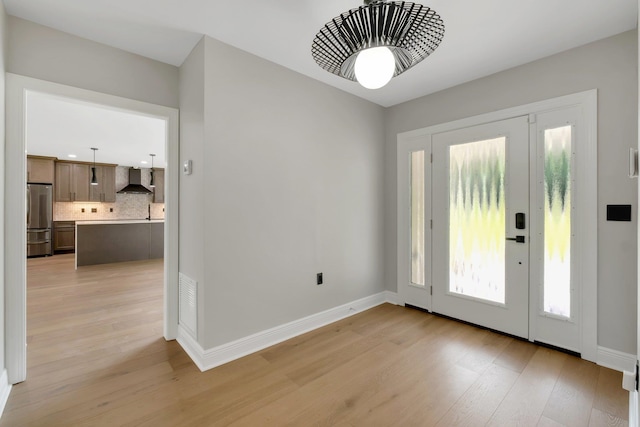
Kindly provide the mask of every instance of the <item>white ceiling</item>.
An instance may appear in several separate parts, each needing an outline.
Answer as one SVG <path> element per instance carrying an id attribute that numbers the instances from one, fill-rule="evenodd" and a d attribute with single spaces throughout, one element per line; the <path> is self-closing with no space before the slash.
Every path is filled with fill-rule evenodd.
<path id="1" fill-rule="evenodd" d="M 431 56 L 381 89 L 367 90 L 354 83 L 335 76 L 319 68 L 312 59 L 310 51 L 311 42 L 320 28 L 332 18 L 349 9 L 360 6 L 363 2 L 356 0 L 249 0 L 242 1 L 190 0 L 4 0 L 8 13 L 38 23 L 177 66 L 181 64 L 203 34 L 207 35 L 383 106 L 390 106 L 634 28 L 637 20 L 637 0 L 494 0 L 472 1 L 429 0 L 421 2 L 441 15 L 446 27 L 444 41 Z"/>
<path id="2" fill-rule="evenodd" d="M 636 28 L 637 0 L 506 0 L 460 1 L 430 0 L 421 2 L 441 14 L 446 28 L 443 42 L 433 54 L 415 67 L 394 79 L 383 89 L 369 90 L 322 70 L 311 58 L 310 45 L 318 30 L 328 21 L 342 12 L 361 5 L 359 0 L 250 0 L 240 1 L 194 0 L 3 0 L 8 13 L 34 22 L 174 65 L 179 66 L 204 34 L 383 106 L 390 106 L 631 29 Z M 150 153 L 157 154 L 153 165 L 164 166 L 164 121 L 41 95 L 34 95 L 28 107 L 27 139 L 28 153 L 66 158 L 74 153 L 78 160 L 91 161 L 93 153 L 89 147 L 97 147 L 96 161 L 144 167 Z"/>
<path id="3" fill-rule="evenodd" d="M 149 154 L 156 154 L 152 164 L 156 167 L 165 167 L 165 120 L 141 115 L 96 105 L 34 92 L 28 92 L 27 98 L 26 142 L 28 154 L 50 156 L 65 160 L 93 161 L 92 147 L 100 149 L 96 152 L 96 163 L 109 163 L 146 168 L 151 167 L 151 158 Z"/>

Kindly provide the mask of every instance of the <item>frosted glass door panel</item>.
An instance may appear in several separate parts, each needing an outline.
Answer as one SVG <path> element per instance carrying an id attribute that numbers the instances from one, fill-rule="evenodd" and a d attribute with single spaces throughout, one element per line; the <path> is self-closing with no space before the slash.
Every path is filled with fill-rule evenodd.
<path id="1" fill-rule="evenodd" d="M 397 191 L 398 202 L 397 219 L 397 285 L 399 301 L 403 304 L 431 311 L 432 250 L 431 209 L 431 189 L 432 185 L 431 166 L 431 140 L 421 135 L 408 138 L 399 138 L 398 146 L 397 168 L 398 172 Z"/>
<path id="2" fill-rule="evenodd" d="M 571 126 L 544 130 L 544 276 L 543 280 L 544 312 L 569 318 L 571 314 L 571 144 Z"/>
<path id="3" fill-rule="evenodd" d="M 536 150 L 537 161 L 535 172 L 536 230 L 535 254 L 536 266 L 531 270 L 532 280 L 532 296 L 535 300 L 534 323 L 535 340 L 581 353 L 586 332 L 596 325 L 582 329 L 582 311 L 585 301 L 580 299 L 582 286 L 598 277 L 587 277 L 584 272 L 590 268 L 579 257 L 591 249 L 583 243 L 593 236 L 576 232 L 578 225 L 576 218 L 584 219 L 596 214 L 595 199 L 592 207 L 578 214 L 576 207 L 583 206 L 587 197 L 596 197 L 584 188 L 580 191 L 580 184 L 586 183 L 576 178 L 595 175 L 595 169 L 586 170 L 581 162 L 589 161 L 581 150 L 590 148 L 585 143 L 585 128 L 581 124 L 581 107 L 573 106 L 539 114 L 535 120 Z M 593 257 L 588 263 L 594 263 L 597 257 Z M 586 226 L 584 221 L 579 226 Z M 594 227 L 597 220 L 594 216 Z"/>
<path id="4" fill-rule="evenodd" d="M 425 182 L 424 151 L 411 152 L 411 282 L 416 285 L 425 286 L 425 246 L 425 190 L 424 186 Z"/>
<path id="5" fill-rule="evenodd" d="M 455 293 L 500 303 L 505 303 L 505 195 L 504 188 L 505 166 L 505 137 L 449 146 L 449 185 L 449 291 Z"/>

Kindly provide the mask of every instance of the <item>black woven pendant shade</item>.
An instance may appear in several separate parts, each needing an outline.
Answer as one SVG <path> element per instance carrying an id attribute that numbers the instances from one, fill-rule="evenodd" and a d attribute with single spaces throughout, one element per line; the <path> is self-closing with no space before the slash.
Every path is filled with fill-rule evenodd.
<path id="1" fill-rule="evenodd" d="M 380 46 L 387 46 L 395 56 L 395 77 L 424 59 L 438 47 L 444 35 L 444 24 L 440 16 L 428 7 L 411 2 L 374 0 L 367 4 L 343 13 L 326 24 L 318 33 L 312 43 L 312 56 L 319 66 L 327 71 L 350 80 L 356 81 L 354 70 L 355 59 L 361 50 Z"/>

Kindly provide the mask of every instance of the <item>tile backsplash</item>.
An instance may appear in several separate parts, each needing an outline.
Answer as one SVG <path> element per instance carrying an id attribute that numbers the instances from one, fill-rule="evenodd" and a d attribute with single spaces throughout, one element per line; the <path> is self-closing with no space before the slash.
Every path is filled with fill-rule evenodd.
<path id="1" fill-rule="evenodd" d="M 148 215 L 149 204 L 151 207 L 151 219 L 164 219 L 164 203 L 152 203 L 153 198 L 153 194 L 116 194 L 116 203 L 66 202 L 55 202 L 53 212 L 54 221 L 71 220 L 107 220 L 130 219 L 145 219 Z M 128 184 L 129 167 L 118 166 L 116 169 L 116 192 Z M 142 169 L 142 184 L 149 189 L 149 169 Z M 97 212 L 92 212 L 93 208 Z"/>

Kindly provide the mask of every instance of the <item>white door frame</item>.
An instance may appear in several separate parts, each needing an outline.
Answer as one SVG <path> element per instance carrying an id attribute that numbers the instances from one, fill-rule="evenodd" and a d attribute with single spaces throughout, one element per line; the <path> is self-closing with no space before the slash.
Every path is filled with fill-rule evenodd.
<path id="1" fill-rule="evenodd" d="M 421 141 L 426 145 L 430 144 L 434 134 L 525 115 L 537 114 L 562 108 L 575 107 L 579 109 L 584 132 L 580 147 L 582 154 L 576 169 L 581 190 L 576 196 L 576 209 L 579 213 L 576 223 L 576 229 L 581 233 L 581 244 L 576 252 L 572 253 L 582 273 L 582 290 L 580 312 L 590 314 L 582 317 L 581 328 L 581 354 L 583 359 L 596 362 L 598 349 L 597 342 L 597 256 L 598 252 L 597 231 L 597 89 L 587 91 L 523 105 L 398 134 L 397 139 L 397 157 L 398 165 L 405 160 L 407 149 Z M 402 219 L 406 212 L 406 206 L 400 206 L 400 202 L 407 200 L 406 178 L 398 174 L 397 184 L 398 204 L 397 236 L 398 252 L 397 278 L 398 294 L 402 296 L 401 287 L 406 285 L 406 269 L 410 266 L 401 254 L 406 253 L 407 240 L 406 221 Z M 538 298 L 532 297 L 530 301 L 530 313 L 537 313 Z M 534 321 L 529 321 L 529 340 L 535 340 Z M 429 311 L 431 302 L 429 298 Z"/>
<path id="2" fill-rule="evenodd" d="M 5 161 L 5 342 L 6 367 L 9 383 L 14 384 L 26 380 L 26 255 L 26 210 L 24 187 L 26 180 L 26 143 L 25 138 L 26 96 L 28 92 L 39 92 L 107 106 L 113 108 L 147 115 L 166 120 L 167 125 L 165 147 L 167 163 L 165 171 L 165 210 L 164 281 L 164 338 L 171 341 L 177 337 L 178 321 L 178 238 L 179 138 L 179 114 L 177 109 L 68 86 L 18 75 L 6 73 L 6 138 Z M 18 180 L 11 177 L 24 177 Z"/>

